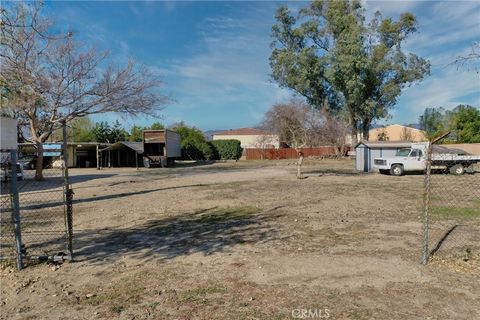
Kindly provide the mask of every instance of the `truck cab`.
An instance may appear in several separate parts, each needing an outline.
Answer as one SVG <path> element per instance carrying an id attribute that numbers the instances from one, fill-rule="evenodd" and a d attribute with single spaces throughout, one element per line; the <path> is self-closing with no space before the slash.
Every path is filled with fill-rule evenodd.
<path id="1" fill-rule="evenodd" d="M 426 157 L 426 145 L 422 144 L 412 144 L 412 147 L 408 148 L 402 148 L 397 151 L 394 157 L 390 157 L 374 158 L 374 167 L 378 169 L 381 173 L 385 174 L 389 173 L 392 175 L 399 176 L 403 175 L 405 171 L 421 171 L 425 170 L 426 166 L 425 155 Z"/>

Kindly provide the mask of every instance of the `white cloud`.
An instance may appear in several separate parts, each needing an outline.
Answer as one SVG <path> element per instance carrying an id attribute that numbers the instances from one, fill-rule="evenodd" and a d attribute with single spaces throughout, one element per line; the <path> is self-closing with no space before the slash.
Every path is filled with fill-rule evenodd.
<path id="1" fill-rule="evenodd" d="M 416 122 L 420 116 L 427 107 L 443 107 L 448 109 L 452 109 L 459 104 L 466 103 L 470 103 L 480 107 L 480 77 L 476 73 L 463 70 L 459 70 L 454 66 L 450 66 L 436 71 L 438 75 L 425 79 L 422 83 L 407 89 L 403 94 L 399 100 L 399 108 L 393 111 L 392 115 L 401 122 Z M 469 97 L 467 102 L 464 97 Z"/>
<path id="2" fill-rule="evenodd" d="M 222 112 L 225 117 L 230 111 L 233 116 L 232 105 L 242 108 L 245 114 L 242 119 L 249 118 L 251 122 L 259 122 L 267 108 L 287 95 L 287 90 L 281 89 L 269 81 L 270 68 L 268 64 L 270 38 L 269 33 L 271 22 L 251 17 L 237 19 L 230 17 L 220 17 L 208 18 L 201 23 L 198 28 L 202 35 L 201 43 L 190 50 L 194 53 L 185 58 L 171 61 L 161 68 L 168 68 L 167 75 L 173 81 L 171 85 L 175 86 L 175 91 L 179 93 L 178 98 L 178 105 L 166 112 L 172 115 L 179 113 L 198 110 L 203 106 L 208 106 L 210 110 L 217 110 L 219 119 Z M 197 120 L 201 126 L 214 127 L 217 120 L 210 118 Z M 256 123 L 244 124 L 251 125 Z"/>

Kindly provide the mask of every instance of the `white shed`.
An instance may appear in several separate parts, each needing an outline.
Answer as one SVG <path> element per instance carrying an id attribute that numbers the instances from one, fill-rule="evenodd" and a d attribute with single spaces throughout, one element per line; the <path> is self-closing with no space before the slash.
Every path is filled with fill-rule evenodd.
<path id="1" fill-rule="evenodd" d="M 412 146 L 412 142 L 400 142 L 378 141 L 374 142 L 362 141 L 355 146 L 356 157 L 355 161 L 357 170 L 365 172 L 370 172 L 374 170 L 373 165 L 373 159 L 381 157 L 394 157 L 398 149 L 404 148 L 408 148 Z"/>

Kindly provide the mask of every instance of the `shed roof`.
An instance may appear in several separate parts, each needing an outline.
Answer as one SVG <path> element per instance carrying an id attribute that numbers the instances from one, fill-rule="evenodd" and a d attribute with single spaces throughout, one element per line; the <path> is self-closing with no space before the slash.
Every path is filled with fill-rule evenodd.
<path id="1" fill-rule="evenodd" d="M 113 144 L 108 147 L 101 150 L 102 151 L 117 150 L 125 148 L 129 148 L 135 151 L 139 154 L 143 154 L 144 150 L 143 146 L 143 142 L 120 141 Z"/>
<path id="2" fill-rule="evenodd" d="M 355 147 L 355 148 L 362 144 L 369 148 L 405 148 L 410 147 L 412 146 L 412 142 L 404 141 L 371 141 L 373 142 L 365 141 L 360 141 Z"/>

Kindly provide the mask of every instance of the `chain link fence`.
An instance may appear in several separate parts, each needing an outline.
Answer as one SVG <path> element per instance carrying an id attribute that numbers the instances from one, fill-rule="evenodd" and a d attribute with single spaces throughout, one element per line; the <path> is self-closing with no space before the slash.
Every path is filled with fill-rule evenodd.
<path id="1" fill-rule="evenodd" d="M 427 155 L 427 168 L 425 176 L 424 209 L 424 219 L 422 263 L 427 264 L 430 259 L 434 257 L 445 259 L 460 259 L 467 261 L 480 254 L 480 155 L 471 155 L 462 150 L 451 148 L 440 144 L 444 137 L 435 141 L 429 145 Z"/>
<path id="2" fill-rule="evenodd" d="M 13 208 L 18 206 L 18 194 L 15 190 L 17 189 L 16 180 L 12 180 L 15 171 L 12 165 L 15 161 L 17 155 L 16 150 L 1 150 L 0 155 L 0 169 L 1 171 L 0 182 L 0 257 L 4 260 L 13 260 L 17 258 L 17 253 L 21 248 L 21 242 L 18 242 L 15 236 L 21 234 L 14 229 L 18 226 L 18 215 L 14 215 L 19 211 Z M 17 261 L 17 265 L 21 266 L 21 261 Z M 18 243 L 19 248 L 16 247 Z"/>
<path id="3" fill-rule="evenodd" d="M 69 186 L 68 179 L 68 170 L 65 166 L 64 149 L 60 143 L 59 144 L 45 145 L 43 171 L 43 179 L 38 179 L 35 168 L 37 158 L 36 149 L 30 145 L 26 145 L 19 147 L 18 151 L 3 152 L 1 161 L 2 169 L 2 181 L 0 227 L 0 259 L 5 260 L 16 259 L 18 268 L 32 260 L 45 260 L 49 259 L 60 260 L 72 258 L 72 197 L 73 193 Z"/>

